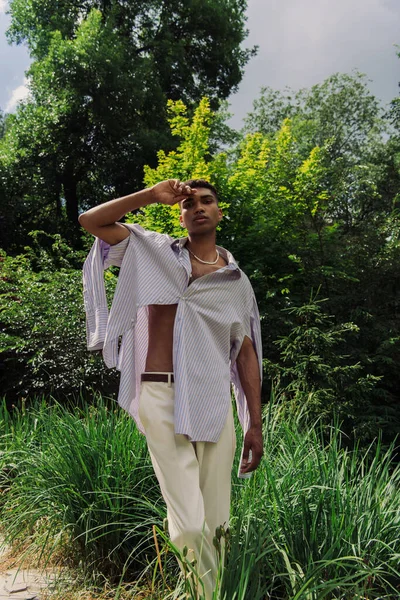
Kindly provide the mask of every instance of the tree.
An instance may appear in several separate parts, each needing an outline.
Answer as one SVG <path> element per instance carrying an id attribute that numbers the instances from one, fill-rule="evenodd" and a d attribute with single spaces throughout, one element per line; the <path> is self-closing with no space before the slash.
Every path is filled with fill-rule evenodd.
<path id="1" fill-rule="evenodd" d="M 330 192 L 331 201 L 327 208 L 331 217 L 341 220 L 348 229 L 355 227 L 373 211 L 374 202 L 380 202 L 377 190 L 381 176 L 373 154 L 381 151 L 384 141 L 383 134 L 387 129 L 382 110 L 377 100 L 368 89 L 366 77 L 356 71 L 353 75 L 343 74 L 335 74 L 310 89 L 304 89 L 294 92 L 288 88 L 283 92 L 264 88 L 259 99 L 255 100 L 253 112 L 248 115 L 245 130 L 252 132 L 257 131 L 267 135 L 273 135 L 280 127 L 283 118 L 289 117 L 292 122 L 293 135 L 299 148 L 299 153 L 304 159 L 315 146 L 326 146 L 326 187 Z"/>
<path id="2" fill-rule="evenodd" d="M 397 96 L 397 97 L 393 99 L 391 103 L 389 112 L 387 116 L 395 127 L 398 133 L 400 130 L 400 96 Z M 400 59 L 400 49 L 397 53 L 397 55 Z M 398 83 L 399 87 L 400 87 L 400 82 Z M 398 50 L 400 47 L 398 46 L 397 46 Z"/>
<path id="3" fill-rule="evenodd" d="M 377 100 L 369 91 L 366 76 L 356 71 L 351 75 L 337 73 L 329 77 L 323 82 L 308 89 L 304 88 L 296 92 L 288 88 L 281 92 L 268 87 L 262 88 L 260 97 L 253 102 L 253 110 L 246 118 L 245 130 L 249 132 L 259 131 L 267 135 L 278 131 L 285 117 L 299 122 L 299 131 L 303 130 L 305 124 L 308 123 L 310 129 L 306 132 L 309 145 L 321 145 L 329 139 L 333 145 L 331 149 L 333 158 L 348 154 L 358 159 L 362 154 L 362 149 L 371 137 L 380 135 L 384 129 L 383 112 Z"/>
<path id="4" fill-rule="evenodd" d="M 11 0 L 10 7 L 12 22 L 7 35 L 10 40 L 17 43 L 26 42 L 34 58 L 40 61 L 48 55 L 53 43 L 53 33 L 58 32 L 63 40 L 73 40 L 93 11 L 99 12 L 104 30 L 108 29 L 114 33 L 114 41 L 122 44 L 134 69 L 141 62 L 147 64 L 146 70 L 153 74 L 152 86 L 153 90 L 161 84 L 160 89 L 169 97 L 191 103 L 198 100 L 204 92 L 211 98 L 227 98 L 241 80 L 243 68 L 254 51 L 239 48 L 247 33 L 244 28 L 247 0 L 200 0 L 170 0 L 166 2 L 152 0 L 145 5 L 137 0 L 128 3 L 116 0 L 83 0 L 77 3 L 70 0 L 64 0 L 55 5 L 49 0 L 34 0 L 28 4 L 22 0 Z"/>
<path id="5" fill-rule="evenodd" d="M 5 120 L 6 122 L 5 116 L 2 110 L 0 108 L 0 139 L 4 136 L 5 130 Z"/>
<path id="6" fill-rule="evenodd" d="M 72 2 L 65 0 L 55 5 L 51 2 L 13 0 L 10 5 L 12 21 L 8 34 L 10 41 L 27 43 L 34 60 L 28 72 L 30 83 L 31 99 L 18 110 L 3 141 L 3 154 L 13 156 L 6 161 L 12 172 L 20 170 L 25 175 L 18 193 L 34 206 L 37 200 L 28 193 L 32 178 L 45 208 L 57 221 L 64 210 L 70 228 L 76 228 L 78 211 L 113 195 L 123 195 L 141 186 L 144 164 L 155 165 L 155 154 L 160 147 L 171 149 L 173 144 L 166 121 L 166 99 L 183 99 L 191 106 L 207 92 L 214 107 L 237 88 L 245 65 L 255 50 L 244 50 L 240 46 L 246 35 L 245 24 L 246 1 L 180 0 L 125 3 L 117 0 Z"/>
<path id="7" fill-rule="evenodd" d="M 347 430 L 354 430 L 358 416 L 363 415 L 362 435 L 366 437 L 378 435 L 380 426 L 387 425 L 383 416 L 379 421 L 376 413 L 371 412 L 371 398 L 381 377 L 365 374 L 363 366 L 358 362 L 349 361 L 349 355 L 343 355 L 348 337 L 360 330 L 353 322 L 336 325 L 333 317 L 322 310 L 323 300 L 318 299 L 316 294 L 312 294 L 309 301 L 299 306 L 289 308 L 285 310 L 295 322 L 287 336 L 280 336 L 275 342 L 280 351 L 279 363 L 274 364 L 267 360 L 268 371 L 274 379 L 275 387 L 285 398 L 288 409 L 294 413 L 301 413 L 313 423 L 317 418 L 329 425 L 333 415 L 337 416 Z M 359 436 L 362 431 L 356 430 Z"/>

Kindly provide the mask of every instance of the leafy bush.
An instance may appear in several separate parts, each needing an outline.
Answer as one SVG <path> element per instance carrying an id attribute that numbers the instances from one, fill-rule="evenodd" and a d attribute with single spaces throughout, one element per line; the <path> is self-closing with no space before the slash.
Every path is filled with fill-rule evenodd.
<path id="1" fill-rule="evenodd" d="M 346 354 L 351 348 L 351 339 L 358 335 L 359 327 L 353 322 L 336 324 L 333 317 L 324 312 L 323 305 L 328 300 L 321 300 L 312 294 L 310 300 L 305 304 L 286 309 L 289 330 L 288 334 L 275 341 L 280 353 L 279 362 L 275 363 L 267 359 L 264 362 L 268 374 L 274 382 L 275 389 L 285 398 L 287 411 L 293 414 L 302 413 L 311 423 L 318 418 L 326 425 L 331 426 L 333 416 L 339 420 L 347 433 L 354 437 L 369 440 L 379 435 L 380 430 L 389 431 L 393 434 L 400 431 L 400 420 L 398 416 L 393 418 L 390 405 L 382 392 L 377 386 L 382 377 L 366 372 L 365 367 L 350 354 Z M 378 411 L 379 404 L 381 417 L 377 419 Z"/>
<path id="2" fill-rule="evenodd" d="M 33 247 L 25 249 L 27 253 L 14 257 L 1 253 L 0 300 L 0 340 L 1 374 L 0 383 L 2 392 L 11 401 L 37 394 L 51 394 L 57 398 L 78 396 L 93 387 L 108 395 L 116 389 L 116 374 L 105 369 L 101 356 L 87 353 L 85 336 L 85 319 L 82 294 L 82 274 L 81 267 L 85 253 L 72 250 L 64 244 L 59 235 L 50 236 L 41 232 L 32 233 Z M 112 272 L 107 272 L 109 291 L 113 288 L 116 279 Z"/>

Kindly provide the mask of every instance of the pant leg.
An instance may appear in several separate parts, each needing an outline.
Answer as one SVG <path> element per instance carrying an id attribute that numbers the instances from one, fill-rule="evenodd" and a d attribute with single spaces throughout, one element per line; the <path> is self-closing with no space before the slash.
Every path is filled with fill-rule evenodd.
<path id="1" fill-rule="evenodd" d="M 160 485 L 161 491 L 167 506 L 168 523 L 171 540 L 181 551 L 185 545 L 189 549 L 188 558 L 196 557 L 198 572 L 204 585 L 206 600 L 211 599 L 217 570 L 216 553 L 212 545 L 210 531 L 205 519 L 204 501 L 200 488 L 200 471 L 194 445 L 183 435 L 176 435 L 174 431 L 174 387 L 162 382 L 142 382 L 139 409 L 139 416 L 144 428 L 154 470 Z"/>
<path id="2" fill-rule="evenodd" d="M 227 420 L 217 444 L 206 442 L 199 442 L 195 444 L 200 473 L 200 487 L 204 503 L 205 517 L 208 527 L 210 544 L 213 544 L 216 528 L 222 525 L 227 529 L 229 525 L 231 493 L 231 475 L 236 447 L 236 435 L 234 424 L 232 405 L 230 404 Z"/>
<path id="3" fill-rule="evenodd" d="M 216 527 L 223 525 L 227 526 L 229 521 L 231 482 L 231 471 L 236 443 L 232 410 L 231 405 L 224 429 L 218 443 L 200 442 L 192 443 L 183 435 L 176 435 L 174 431 L 174 388 L 165 383 L 151 382 L 143 382 L 139 408 L 139 415 L 145 430 L 151 458 L 167 508 L 170 536 L 173 543 L 182 550 L 185 545 L 190 549 L 198 562 L 197 569 L 204 584 L 207 600 L 212 596 L 217 570 L 217 562 L 213 542 Z"/>

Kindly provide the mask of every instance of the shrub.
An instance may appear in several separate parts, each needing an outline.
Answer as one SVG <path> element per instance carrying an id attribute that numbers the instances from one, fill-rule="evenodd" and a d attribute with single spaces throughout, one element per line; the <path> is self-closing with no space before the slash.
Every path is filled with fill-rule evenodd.
<path id="1" fill-rule="evenodd" d="M 353 439 L 360 439 L 368 443 L 383 432 L 390 441 L 394 439 L 400 428 L 400 418 L 391 405 L 389 396 L 379 386 L 383 377 L 375 375 L 370 365 L 361 364 L 351 352 L 360 330 L 356 323 L 350 322 L 337 324 L 334 317 L 324 312 L 323 303 L 327 300 L 320 300 L 312 295 L 309 301 L 299 306 L 293 306 L 284 311 L 287 316 L 288 334 L 279 338 L 275 343 L 280 352 L 279 362 L 275 363 L 266 359 L 264 363 L 268 374 L 273 380 L 275 388 L 285 399 L 288 412 L 294 414 L 302 413 L 312 423 L 318 418 L 329 426 L 335 417 L 340 421 L 345 432 Z"/>
<path id="2" fill-rule="evenodd" d="M 2 391 L 11 402 L 19 398 L 43 394 L 51 394 L 58 398 L 77 397 L 92 387 L 108 395 L 112 394 L 116 388 L 116 373 L 106 369 L 100 355 L 87 353 L 85 336 L 85 319 L 82 295 L 82 274 L 81 269 L 84 253 L 71 250 L 58 235 L 50 236 L 41 232 L 34 232 L 33 236 L 33 248 L 26 248 L 26 253 L 15 257 L 1 253 L 0 300 L 0 354 L 1 360 L 0 383 Z M 110 291 L 115 284 L 116 276 L 107 271 L 107 284 Z"/>

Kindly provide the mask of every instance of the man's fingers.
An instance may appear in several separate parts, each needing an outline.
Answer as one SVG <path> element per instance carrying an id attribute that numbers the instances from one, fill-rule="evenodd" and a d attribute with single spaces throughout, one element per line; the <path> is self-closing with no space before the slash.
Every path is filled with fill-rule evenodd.
<path id="1" fill-rule="evenodd" d="M 183 183 L 179 180 L 174 178 L 173 183 L 173 188 L 175 192 L 179 195 L 181 195 L 188 196 L 194 194 L 196 190 L 190 187 L 190 186 Z"/>
<path id="2" fill-rule="evenodd" d="M 185 186 L 181 185 L 183 186 L 179 188 L 179 193 L 183 195 L 184 195 L 185 198 L 192 195 L 197 191 L 189 186 Z"/>
<path id="3" fill-rule="evenodd" d="M 243 460 L 242 462 L 243 468 L 240 470 L 244 473 L 248 473 L 254 471 L 258 466 L 260 462 L 263 454 L 254 450 L 250 450 L 249 455 L 249 460 L 248 460 L 245 465 Z"/>
<path id="4" fill-rule="evenodd" d="M 251 461 L 251 446 L 245 439 L 244 443 L 242 455 L 241 459 L 240 472 L 245 473 Z"/>
<path id="5" fill-rule="evenodd" d="M 251 449 L 251 444 L 245 439 L 244 441 L 242 457 L 242 460 L 247 462 L 249 457 L 249 453 Z"/>
<path id="6" fill-rule="evenodd" d="M 169 179 L 152 186 L 154 201 L 172 205 L 180 202 L 195 194 L 197 190 L 183 183 L 178 179 Z"/>
<path id="7" fill-rule="evenodd" d="M 173 183 L 172 186 L 175 192 L 182 192 L 185 187 L 186 187 L 180 180 L 176 179 L 172 180 Z"/>
<path id="8" fill-rule="evenodd" d="M 168 182 L 173 191 L 175 192 L 177 191 L 180 184 L 180 181 L 177 179 L 171 179 L 173 180 L 169 180 Z"/>
<path id="9" fill-rule="evenodd" d="M 261 460 L 263 453 L 263 448 L 262 433 L 249 430 L 245 436 L 242 459 L 241 464 L 241 471 L 243 474 L 252 472 L 257 468 Z"/>
<path id="10" fill-rule="evenodd" d="M 260 459 L 256 460 L 255 458 L 253 459 L 245 465 L 243 467 L 241 470 L 242 473 L 248 473 L 252 472 L 257 469 L 258 465 L 259 467 Z"/>

